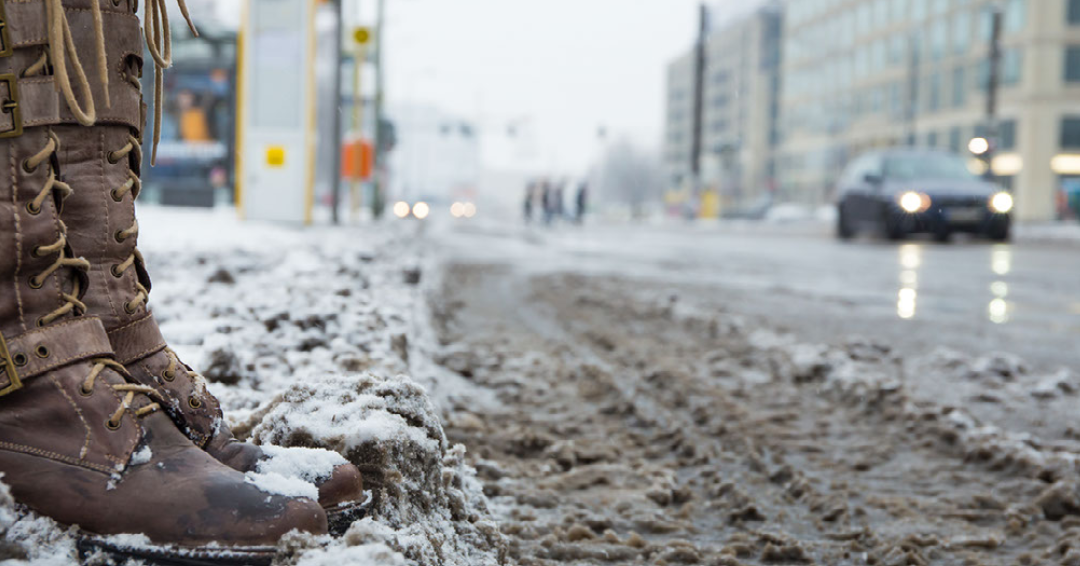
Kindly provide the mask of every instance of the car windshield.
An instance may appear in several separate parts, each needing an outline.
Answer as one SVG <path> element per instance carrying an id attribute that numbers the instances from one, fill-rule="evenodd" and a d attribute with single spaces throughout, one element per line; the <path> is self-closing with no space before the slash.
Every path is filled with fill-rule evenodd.
<path id="1" fill-rule="evenodd" d="M 956 156 L 939 154 L 917 154 L 886 157 L 884 173 L 887 179 L 900 181 L 923 180 L 971 180 L 974 176 L 968 169 L 963 160 Z"/>

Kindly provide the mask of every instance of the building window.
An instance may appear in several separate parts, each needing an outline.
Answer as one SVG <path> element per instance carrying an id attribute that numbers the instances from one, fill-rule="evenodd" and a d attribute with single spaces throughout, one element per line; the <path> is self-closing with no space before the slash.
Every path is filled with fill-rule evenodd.
<path id="1" fill-rule="evenodd" d="M 999 123 L 998 130 L 997 149 L 1004 151 L 1014 150 L 1016 147 L 1016 120 L 1006 120 Z"/>
<path id="2" fill-rule="evenodd" d="M 930 148 L 936 148 L 938 141 L 938 136 L 937 132 L 928 132 L 927 135 L 926 146 Z"/>
<path id="3" fill-rule="evenodd" d="M 1017 84 L 1021 81 L 1022 75 L 1022 51 L 1018 48 L 1011 48 L 1005 50 L 1002 56 L 1001 66 L 999 70 L 999 78 L 1001 86 L 1009 86 Z M 990 65 L 988 60 L 984 59 L 978 63 L 977 74 L 977 87 L 984 91 L 988 88 L 990 75 Z"/>
<path id="4" fill-rule="evenodd" d="M 897 23 L 905 21 L 907 13 L 907 0 L 892 0 L 891 19 L 892 23 Z"/>
<path id="5" fill-rule="evenodd" d="M 971 13 L 965 9 L 956 13 L 953 24 L 953 53 L 960 54 L 966 53 L 970 45 L 971 39 Z"/>
<path id="6" fill-rule="evenodd" d="M 1002 62 L 1002 85 L 1014 85 L 1019 83 L 1021 79 L 1022 69 L 1022 52 L 1019 48 L 1005 49 Z"/>
<path id="7" fill-rule="evenodd" d="M 928 4 L 929 0 L 912 0 L 913 4 L 911 10 L 912 17 L 915 22 L 920 22 L 925 19 L 926 19 L 928 10 Z"/>
<path id="8" fill-rule="evenodd" d="M 958 108 L 963 107 L 966 103 L 967 91 L 965 67 L 959 66 L 954 69 L 953 76 L 953 98 L 952 102 L 954 108 Z"/>
<path id="9" fill-rule="evenodd" d="M 1064 149 L 1080 149 L 1080 116 L 1071 116 L 1063 119 L 1061 129 L 1061 147 Z"/>
<path id="10" fill-rule="evenodd" d="M 1006 33 L 1013 33 L 1021 31 L 1025 27 L 1026 19 L 1027 4 L 1026 0 L 1009 0 L 1005 7 L 1004 18 L 1004 28 Z"/>
<path id="11" fill-rule="evenodd" d="M 931 31 L 931 52 L 933 60 L 940 60 L 945 54 L 947 43 L 947 37 L 948 31 L 946 21 L 940 20 L 933 24 Z"/>
<path id="12" fill-rule="evenodd" d="M 957 153 L 961 152 L 962 137 L 961 128 L 959 126 L 951 128 L 949 135 L 949 148 L 952 152 Z"/>
<path id="13" fill-rule="evenodd" d="M 936 72 L 930 76 L 928 110 L 930 112 L 935 112 L 941 109 L 941 84 L 942 82 L 940 73 Z"/>
<path id="14" fill-rule="evenodd" d="M 1080 25 L 1080 0 L 1069 0 L 1067 18 L 1070 25 Z"/>
<path id="15" fill-rule="evenodd" d="M 1065 80 L 1068 82 L 1080 82 L 1080 46 L 1071 46 L 1066 49 L 1065 66 Z"/>

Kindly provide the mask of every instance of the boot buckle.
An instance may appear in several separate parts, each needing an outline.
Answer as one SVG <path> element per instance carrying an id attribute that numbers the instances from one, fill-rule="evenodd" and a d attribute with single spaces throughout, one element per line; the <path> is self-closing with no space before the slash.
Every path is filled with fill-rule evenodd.
<path id="1" fill-rule="evenodd" d="M 11 355 L 6 342 L 2 335 L 0 335 L 0 397 L 1 397 L 22 388 L 22 384 L 16 369 L 16 365 Z"/>
<path id="2" fill-rule="evenodd" d="M 4 130 L 0 130 L 0 139 L 18 137 L 23 134 L 23 123 L 17 77 L 13 74 L 2 74 L 0 77 L 0 86 L 6 85 L 7 89 L 7 94 L 6 99 L 0 92 L 0 110 L 4 113 L 10 114 L 12 122 L 12 129 Z M 4 3 L 0 0 L 0 6 Z M 0 29 L 6 30 L 6 26 Z"/>

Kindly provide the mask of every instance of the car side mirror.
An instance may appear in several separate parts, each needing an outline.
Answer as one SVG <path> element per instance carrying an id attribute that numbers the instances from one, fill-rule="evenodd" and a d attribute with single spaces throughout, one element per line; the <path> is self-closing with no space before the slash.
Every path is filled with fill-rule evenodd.
<path id="1" fill-rule="evenodd" d="M 864 176 L 864 180 L 866 183 L 875 187 L 879 187 L 884 181 L 883 175 L 876 173 L 866 173 Z"/>

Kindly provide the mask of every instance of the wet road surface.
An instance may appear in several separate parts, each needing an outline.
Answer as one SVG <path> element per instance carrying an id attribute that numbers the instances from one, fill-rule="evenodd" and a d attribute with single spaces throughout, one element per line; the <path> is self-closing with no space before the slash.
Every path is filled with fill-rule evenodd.
<path id="1" fill-rule="evenodd" d="M 905 359 L 932 356 L 926 364 L 912 364 L 905 379 L 917 383 L 912 394 L 969 408 L 977 417 L 1012 431 L 1029 433 L 1049 442 L 1080 448 L 1080 418 L 1076 418 L 1076 399 L 1068 395 L 1036 399 L 1029 394 L 1046 375 L 1065 369 L 1080 376 L 1080 247 L 1067 244 L 994 244 L 964 239 L 945 245 L 929 241 L 913 241 L 899 244 L 870 240 L 840 243 L 824 232 L 769 227 L 740 230 L 690 227 L 608 226 L 546 230 L 472 223 L 428 227 L 428 232 L 439 253 L 463 262 L 504 264 L 531 275 L 570 273 L 608 276 L 675 297 L 701 310 L 742 316 L 773 330 L 792 333 L 801 342 L 839 344 L 856 337 L 887 346 Z M 969 379 L 938 366 L 949 366 L 953 355 L 984 358 L 985 365 L 1024 369 L 1023 376 L 1007 375 L 1000 381 Z"/>

